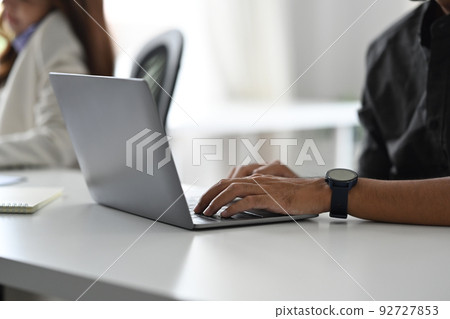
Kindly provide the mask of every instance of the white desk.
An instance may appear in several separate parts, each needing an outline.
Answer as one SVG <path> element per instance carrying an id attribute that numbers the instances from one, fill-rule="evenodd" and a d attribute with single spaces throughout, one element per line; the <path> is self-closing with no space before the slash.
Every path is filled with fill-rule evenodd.
<path id="1" fill-rule="evenodd" d="M 125 255 L 115 263 L 103 277 L 82 299 L 128 299 L 249 300 L 370 300 L 369 296 L 298 226 L 293 223 L 193 232 L 162 224 L 156 223 Z M 0 283 L 34 292 L 52 295 L 74 300 L 114 262 L 153 221 L 96 205 L 90 198 L 80 173 L 76 171 L 27 171 L 28 185 L 65 186 L 64 196 L 31 216 L 17 215 L 0 215 Z M 367 222 L 351 218 L 346 222 L 335 222 L 324 215 L 313 220 L 302 222 L 301 226 L 377 300 L 450 300 L 449 252 L 450 232 L 448 228 L 395 225 Z"/>

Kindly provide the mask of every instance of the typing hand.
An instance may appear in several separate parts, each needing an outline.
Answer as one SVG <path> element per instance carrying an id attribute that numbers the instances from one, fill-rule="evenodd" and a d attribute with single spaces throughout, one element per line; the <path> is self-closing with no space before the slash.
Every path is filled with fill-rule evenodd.
<path id="1" fill-rule="evenodd" d="M 280 163 L 280 161 L 276 161 L 269 164 L 264 165 L 258 164 L 251 164 L 249 165 L 236 167 L 232 169 L 227 178 L 237 178 L 251 176 L 255 174 L 268 175 L 284 177 L 292 178 L 299 177 L 285 165 Z"/>
<path id="2" fill-rule="evenodd" d="M 223 205 L 230 204 L 228 208 L 221 213 L 221 216 L 225 218 L 230 217 L 242 211 L 254 209 L 265 209 L 272 212 L 285 215 L 316 214 L 324 212 L 329 210 L 331 198 L 331 192 L 329 187 L 323 178 L 312 179 L 294 178 L 287 178 L 263 175 L 255 175 L 242 178 L 225 179 L 221 180 L 207 191 L 201 198 L 194 210 L 198 214 L 202 213 L 207 216 L 213 216 Z M 241 198 L 241 200 L 231 203 L 235 198 Z"/>

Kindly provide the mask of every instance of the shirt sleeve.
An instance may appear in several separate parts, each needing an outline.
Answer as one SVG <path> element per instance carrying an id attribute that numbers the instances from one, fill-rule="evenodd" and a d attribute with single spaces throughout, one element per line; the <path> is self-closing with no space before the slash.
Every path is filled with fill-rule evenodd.
<path id="1" fill-rule="evenodd" d="M 365 133 L 362 152 L 359 159 L 359 175 L 362 177 L 380 179 L 389 179 L 391 165 L 384 141 L 377 127 L 377 125 L 371 110 L 364 107 L 358 112 L 361 124 L 365 129 Z"/>
<path id="2" fill-rule="evenodd" d="M 375 47 L 372 45 L 368 52 L 367 59 L 367 78 L 362 100 L 362 107 L 358 113 L 361 124 L 365 131 L 365 136 L 363 142 L 363 146 L 361 155 L 359 159 L 359 168 L 358 172 L 360 176 L 369 178 L 382 179 L 389 179 L 391 164 L 384 137 L 380 128 L 379 118 L 376 111 L 376 103 L 373 94 L 374 88 L 372 86 L 380 84 L 383 79 L 376 79 L 376 73 L 372 71 L 376 54 L 374 54 Z"/>

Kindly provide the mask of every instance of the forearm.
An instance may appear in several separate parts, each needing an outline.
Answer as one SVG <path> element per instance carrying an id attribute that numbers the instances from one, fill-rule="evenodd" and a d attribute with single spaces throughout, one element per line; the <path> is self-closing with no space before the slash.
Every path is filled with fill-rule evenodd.
<path id="1" fill-rule="evenodd" d="M 429 225 L 443 225 L 450 226 L 450 178 L 446 178 L 411 181 L 385 181 L 360 178 L 357 185 L 349 192 L 348 210 L 350 215 L 360 218 L 371 220 L 387 222 Z"/>

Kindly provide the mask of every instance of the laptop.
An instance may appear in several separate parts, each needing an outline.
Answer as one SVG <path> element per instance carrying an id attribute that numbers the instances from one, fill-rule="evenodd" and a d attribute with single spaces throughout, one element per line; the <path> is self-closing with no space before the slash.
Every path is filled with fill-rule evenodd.
<path id="1" fill-rule="evenodd" d="M 159 116 L 157 106 L 144 79 L 124 79 L 109 77 L 54 73 L 50 73 L 50 80 L 62 112 L 81 170 L 93 199 L 99 204 L 168 224 L 188 229 L 199 229 L 261 224 L 287 221 L 314 217 L 318 215 L 285 216 L 261 210 L 240 213 L 230 218 L 222 218 L 218 215 L 211 217 L 195 214 L 193 210 L 199 198 L 198 192 L 192 196 L 185 196 L 170 150 L 167 136 Z M 185 194 L 192 195 L 189 189 Z"/>

